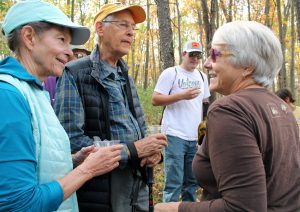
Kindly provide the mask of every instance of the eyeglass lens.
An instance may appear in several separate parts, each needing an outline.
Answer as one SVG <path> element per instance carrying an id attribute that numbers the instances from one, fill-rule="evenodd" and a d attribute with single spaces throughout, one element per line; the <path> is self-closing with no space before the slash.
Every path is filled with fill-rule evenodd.
<path id="1" fill-rule="evenodd" d="M 80 53 L 77 53 L 73 55 L 78 59 L 83 57 L 84 55 Z"/>
<path id="2" fill-rule="evenodd" d="M 135 24 L 131 24 L 125 21 L 104 21 L 106 20 L 102 21 L 102 22 L 107 23 L 111 23 L 116 25 L 120 28 L 126 30 L 130 29 L 134 30 L 138 30 L 136 29 L 136 25 Z"/>
<path id="3" fill-rule="evenodd" d="M 215 62 L 216 62 L 216 57 L 219 56 L 220 56 L 221 52 L 220 52 L 217 50 L 212 48 L 211 50 L 210 48 L 210 56 L 212 61 Z"/>

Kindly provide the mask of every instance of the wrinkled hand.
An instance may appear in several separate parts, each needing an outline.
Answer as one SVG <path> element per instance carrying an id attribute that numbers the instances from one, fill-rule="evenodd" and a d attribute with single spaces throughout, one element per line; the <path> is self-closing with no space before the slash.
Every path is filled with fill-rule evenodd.
<path id="1" fill-rule="evenodd" d="M 158 164 L 161 160 L 161 152 L 156 152 L 158 153 L 154 153 L 154 154 L 149 156 L 142 159 L 140 165 L 142 167 L 146 165 L 149 167 L 153 167 Z"/>
<path id="2" fill-rule="evenodd" d="M 72 160 L 75 167 L 82 163 L 88 155 L 92 152 L 96 151 L 96 149 L 94 145 L 91 145 L 91 146 L 80 148 L 82 149 L 74 154 L 72 154 Z"/>
<path id="3" fill-rule="evenodd" d="M 167 145 L 167 139 L 166 135 L 165 135 L 161 133 L 157 134 L 151 135 L 135 142 L 134 142 L 138 155 L 139 158 L 142 158 L 150 156 L 156 153 L 160 153 L 160 151 L 164 149 Z"/>
<path id="4" fill-rule="evenodd" d="M 194 98 L 198 96 L 201 92 L 202 91 L 198 88 L 190 88 L 186 89 L 180 93 L 181 99 L 189 100 Z"/>
<path id="5" fill-rule="evenodd" d="M 154 212 L 173 212 L 178 211 L 179 206 L 180 202 L 171 202 L 167 203 L 159 203 L 154 206 Z"/>
<path id="6" fill-rule="evenodd" d="M 119 162 L 121 158 L 121 150 L 123 147 L 123 145 L 112 145 L 114 146 L 104 147 L 96 147 L 97 151 L 90 153 L 90 154 L 78 168 L 82 169 L 81 170 L 81 171 L 89 173 L 91 176 L 91 178 L 100 175 L 102 175 L 111 171 L 117 167 L 119 166 Z"/>

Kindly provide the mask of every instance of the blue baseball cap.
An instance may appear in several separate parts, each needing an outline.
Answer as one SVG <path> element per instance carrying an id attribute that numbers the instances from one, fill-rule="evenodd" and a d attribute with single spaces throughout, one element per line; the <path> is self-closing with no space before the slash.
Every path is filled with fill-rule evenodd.
<path id="1" fill-rule="evenodd" d="M 88 40 L 90 36 L 90 32 L 89 28 L 73 23 L 60 9 L 53 5 L 49 3 L 44 2 L 40 0 L 25 0 L 27 1 L 22 1 L 14 5 L 9 9 L 7 14 L 2 25 L 2 29 L 6 37 L 15 29 L 23 25 L 34 22 L 46 22 L 54 24 L 68 28 L 71 30 L 71 38 L 72 36 L 71 44 L 78 45 L 84 44 Z"/>

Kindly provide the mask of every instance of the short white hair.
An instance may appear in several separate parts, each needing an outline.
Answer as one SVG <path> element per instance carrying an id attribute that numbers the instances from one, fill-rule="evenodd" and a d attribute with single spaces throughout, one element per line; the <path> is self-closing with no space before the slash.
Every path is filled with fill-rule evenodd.
<path id="1" fill-rule="evenodd" d="M 234 21 L 221 26 L 215 33 L 212 41 L 212 45 L 225 45 L 226 50 L 230 51 L 235 55 L 229 58 L 234 65 L 241 67 L 254 67 L 254 71 L 252 77 L 257 83 L 265 87 L 271 87 L 274 79 L 282 67 L 283 58 L 281 45 L 278 39 L 268 27 L 253 21 Z"/>

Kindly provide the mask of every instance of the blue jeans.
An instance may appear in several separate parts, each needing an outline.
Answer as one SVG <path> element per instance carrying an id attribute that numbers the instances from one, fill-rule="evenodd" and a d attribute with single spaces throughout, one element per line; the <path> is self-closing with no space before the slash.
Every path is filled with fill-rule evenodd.
<path id="1" fill-rule="evenodd" d="M 168 141 L 168 146 L 165 150 L 164 159 L 165 183 L 165 187 L 163 193 L 163 202 L 178 202 L 181 193 L 182 201 L 196 201 L 196 197 L 197 183 L 195 178 L 192 172 L 192 161 L 197 150 L 197 143 L 195 140 L 191 141 L 182 139 L 178 137 L 167 135 Z"/>

